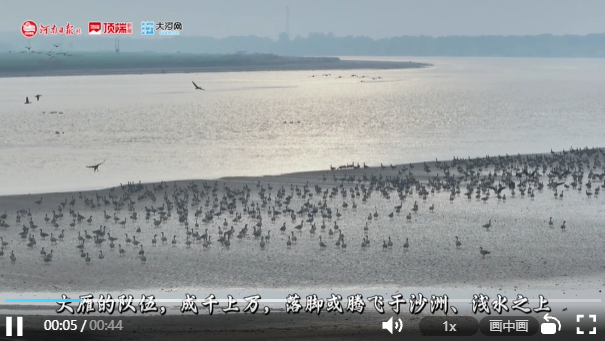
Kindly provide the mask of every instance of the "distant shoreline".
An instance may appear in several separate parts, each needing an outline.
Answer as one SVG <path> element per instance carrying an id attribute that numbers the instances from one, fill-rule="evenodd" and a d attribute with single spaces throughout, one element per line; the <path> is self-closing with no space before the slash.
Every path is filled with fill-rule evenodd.
<path id="1" fill-rule="evenodd" d="M 283 57 L 271 55 L 267 58 L 263 55 L 245 57 L 241 56 L 229 55 L 214 58 L 202 56 L 198 57 L 171 55 L 163 59 L 158 56 L 144 57 L 144 54 L 137 54 L 121 56 L 107 55 L 100 59 L 93 55 L 85 55 L 80 56 L 62 57 L 56 62 L 47 60 L 37 59 L 6 61 L 0 65 L 0 78 L 15 77 L 71 76 L 94 75 L 120 75 L 216 72 L 286 71 L 312 71 L 335 70 L 370 69 L 399 69 L 422 68 L 432 66 L 432 64 L 412 62 L 372 61 L 342 60 L 329 57 Z"/>

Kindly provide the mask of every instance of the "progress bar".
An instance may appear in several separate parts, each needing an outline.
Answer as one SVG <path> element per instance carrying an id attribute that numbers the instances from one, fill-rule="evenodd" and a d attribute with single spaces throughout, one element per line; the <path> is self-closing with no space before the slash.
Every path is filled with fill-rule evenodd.
<path id="1" fill-rule="evenodd" d="M 71 302 L 82 302 L 82 299 L 5 299 L 5 303 L 52 303 Z"/>

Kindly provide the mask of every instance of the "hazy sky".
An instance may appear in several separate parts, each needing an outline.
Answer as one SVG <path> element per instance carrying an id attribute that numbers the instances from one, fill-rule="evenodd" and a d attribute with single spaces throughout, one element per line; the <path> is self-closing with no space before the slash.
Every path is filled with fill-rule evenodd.
<path id="1" fill-rule="evenodd" d="M 336 36 L 359 35 L 380 38 L 404 35 L 532 35 L 550 33 L 555 35 L 601 33 L 605 31 L 605 0 L 338 0 L 145 0 L 62 0 L 58 1 L 42 0 L 0 0 L 0 31 L 11 31 L 18 32 L 23 21 L 32 20 L 39 24 L 63 26 L 68 22 L 87 31 L 87 21 L 129 21 L 134 23 L 134 35 L 140 37 L 140 21 L 179 21 L 183 23 L 182 35 L 200 35 L 220 38 L 232 35 L 252 35 L 275 38 L 285 30 L 286 7 L 290 6 L 290 37 L 298 35 L 306 36 L 311 32 L 333 32 Z"/>

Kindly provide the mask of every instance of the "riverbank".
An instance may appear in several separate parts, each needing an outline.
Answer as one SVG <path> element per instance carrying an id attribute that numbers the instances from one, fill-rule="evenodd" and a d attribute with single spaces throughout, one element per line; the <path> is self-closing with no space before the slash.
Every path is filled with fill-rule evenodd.
<path id="1" fill-rule="evenodd" d="M 184 54 L 126 53 L 115 54 L 111 53 L 82 53 L 74 52 L 70 54 L 55 54 L 51 55 L 35 53 L 18 54 L 5 54 L 0 62 L 0 77 L 30 77 L 55 76 L 100 75 L 141 74 L 220 72 L 315 70 L 386 69 L 403 69 L 429 67 L 431 64 L 412 62 L 364 61 L 344 60 L 334 57 L 291 57 L 255 54 L 251 55 L 206 55 Z"/>

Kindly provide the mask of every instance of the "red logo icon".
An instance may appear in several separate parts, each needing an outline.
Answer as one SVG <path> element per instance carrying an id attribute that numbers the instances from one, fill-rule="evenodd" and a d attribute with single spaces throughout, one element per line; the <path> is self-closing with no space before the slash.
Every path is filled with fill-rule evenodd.
<path id="1" fill-rule="evenodd" d="M 31 38 L 35 36 L 37 32 L 37 26 L 35 22 L 34 21 L 30 21 L 28 20 L 23 23 L 21 27 L 21 31 L 23 35 L 27 38 Z"/>
<path id="2" fill-rule="evenodd" d="M 88 33 L 91 35 L 98 35 L 102 34 L 102 26 L 101 22 L 89 22 L 88 25 Z"/>

